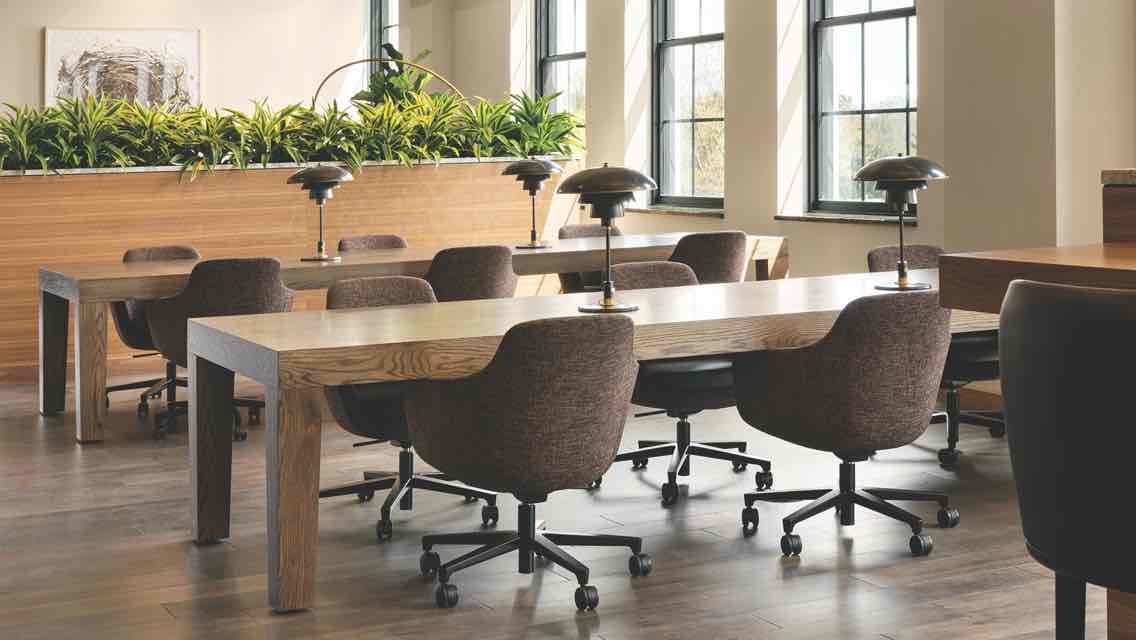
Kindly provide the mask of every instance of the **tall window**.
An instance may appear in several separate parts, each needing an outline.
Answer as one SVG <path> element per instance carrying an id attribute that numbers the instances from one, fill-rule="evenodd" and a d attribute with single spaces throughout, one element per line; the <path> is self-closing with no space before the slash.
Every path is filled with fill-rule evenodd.
<path id="1" fill-rule="evenodd" d="M 552 109 L 557 112 L 565 111 L 573 113 L 583 124 L 585 113 L 586 44 L 586 0 L 537 0 L 537 29 L 536 84 L 539 95 L 561 94 L 552 104 Z M 583 130 L 578 133 L 582 139 Z"/>
<path id="2" fill-rule="evenodd" d="M 851 179 L 865 163 L 886 156 L 917 153 L 916 12 L 914 0 L 811 0 L 811 64 L 810 93 L 811 114 L 810 209 L 859 213 L 888 213 L 883 203 L 883 194 Z"/>
<path id="3" fill-rule="evenodd" d="M 399 50 L 399 0 L 370 0 L 371 23 L 371 45 L 372 57 L 383 57 L 382 44 L 389 44 Z"/>
<path id="4" fill-rule="evenodd" d="M 654 0 L 655 42 L 654 165 L 659 188 L 654 197 L 657 203 L 690 206 L 722 208 L 724 200 L 724 0 Z"/>

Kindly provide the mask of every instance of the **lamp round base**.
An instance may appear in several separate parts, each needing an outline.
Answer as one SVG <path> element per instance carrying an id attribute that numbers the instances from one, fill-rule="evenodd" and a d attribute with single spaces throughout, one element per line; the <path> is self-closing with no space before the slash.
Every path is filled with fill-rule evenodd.
<path id="1" fill-rule="evenodd" d="M 544 249 L 552 247 L 549 243 L 545 242 L 537 242 L 535 243 L 528 243 L 515 245 L 515 248 L 520 249 Z"/>
<path id="2" fill-rule="evenodd" d="M 602 304 L 580 305 L 578 308 L 579 311 L 585 313 L 623 313 L 636 311 L 640 308 L 636 305 L 621 303 L 615 303 L 607 305 Z"/>
<path id="3" fill-rule="evenodd" d="M 310 256 L 308 257 L 302 257 L 300 260 L 303 262 L 333 262 L 335 263 L 343 261 L 340 256 Z"/>
<path id="4" fill-rule="evenodd" d="M 879 284 L 874 287 L 878 290 L 891 291 L 905 291 L 926 290 L 931 288 L 931 285 L 927 283 L 917 282 L 910 282 L 906 284 L 895 283 Z"/>

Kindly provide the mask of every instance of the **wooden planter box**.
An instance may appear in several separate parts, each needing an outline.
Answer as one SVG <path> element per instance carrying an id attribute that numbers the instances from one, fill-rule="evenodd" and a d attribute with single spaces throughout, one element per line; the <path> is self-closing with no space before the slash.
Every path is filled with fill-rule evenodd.
<path id="1" fill-rule="evenodd" d="M 297 186 L 284 184 L 296 165 L 203 173 L 194 181 L 180 180 L 178 171 L 162 169 L 76 171 L 61 175 L 0 175 L 0 283 L 5 298 L 0 317 L 0 368 L 36 363 L 37 270 L 39 266 L 120 261 L 126 248 L 165 244 L 191 244 L 205 257 L 296 256 L 312 254 L 318 233 L 317 208 Z M 342 236 L 369 233 L 394 233 L 402 236 L 411 244 L 444 244 L 459 245 L 526 242 L 529 236 L 530 200 L 514 178 L 499 175 L 509 160 L 458 161 L 408 166 L 385 164 L 366 166 L 353 181 L 337 190 L 328 205 L 327 239 L 332 252 Z M 537 224 L 544 237 L 552 237 L 572 212 L 574 197 L 553 196 L 560 179 L 553 177 L 538 197 Z M 322 306 L 323 292 L 300 292 L 297 308 Z M 124 357 L 129 351 L 112 336 L 109 346 L 110 357 Z M 576 161 L 564 161 L 567 174 L 578 169 Z M 536 287 L 525 283 L 529 293 Z"/>

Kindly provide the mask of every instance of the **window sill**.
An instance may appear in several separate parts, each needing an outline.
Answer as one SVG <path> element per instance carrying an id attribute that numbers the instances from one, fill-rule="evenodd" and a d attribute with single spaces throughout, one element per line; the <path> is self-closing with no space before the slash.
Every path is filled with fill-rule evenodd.
<path id="1" fill-rule="evenodd" d="M 626 212 L 648 214 L 696 217 L 720 219 L 725 219 L 725 210 L 714 208 L 684 207 L 669 205 L 659 205 L 639 208 L 626 208 Z"/>
<path id="2" fill-rule="evenodd" d="M 775 215 L 773 219 L 782 221 L 817 222 L 824 223 L 859 224 L 886 225 L 895 225 L 899 223 L 898 216 L 851 213 L 822 212 L 809 212 L 800 214 L 789 214 Z M 903 222 L 905 226 L 918 227 L 918 218 L 905 217 Z"/>

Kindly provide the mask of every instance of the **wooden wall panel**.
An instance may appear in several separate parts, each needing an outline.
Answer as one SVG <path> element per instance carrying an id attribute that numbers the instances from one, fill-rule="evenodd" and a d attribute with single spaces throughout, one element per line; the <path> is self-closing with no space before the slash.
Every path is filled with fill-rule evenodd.
<path id="1" fill-rule="evenodd" d="M 294 168 L 205 173 L 192 183 L 180 181 L 176 172 L 111 173 L 57 176 L 0 176 L 0 297 L 0 368 L 36 363 L 37 267 L 42 264 L 62 265 L 121 260 L 122 252 L 131 247 L 175 243 L 193 244 L 208 258 L 236 256 L 298 256 L 313 253 L 318 231 L 317 208 L 297 186 L 284 184 Z M 511 243 L 528 241 L 530 201 L 514 178 L 500 175 L 505 163 L 487 162 L 415 166 L 369 166 L 356 176 L 356 180 L 339 188 L 328 205 L 328 244 L 333 251 L 340 236 L 367 233 L 397 233 L 413 244 L 448 244 Z M 539 195 L 537 229 L 556 229 L 571 214 L 575 197 L 553 195 L 559 180 L 552 179 Z M 323 303 L 323 292 L 300 292 L 296 308 L 320 308 Z M 131 352 L 120 344 L 111 328 L 110 358 L 128 357 Z M 565 166 L 568 173 L 580 168 L 572 161 Z M 523 290 L 536 291 L 531 283 Z"/>

